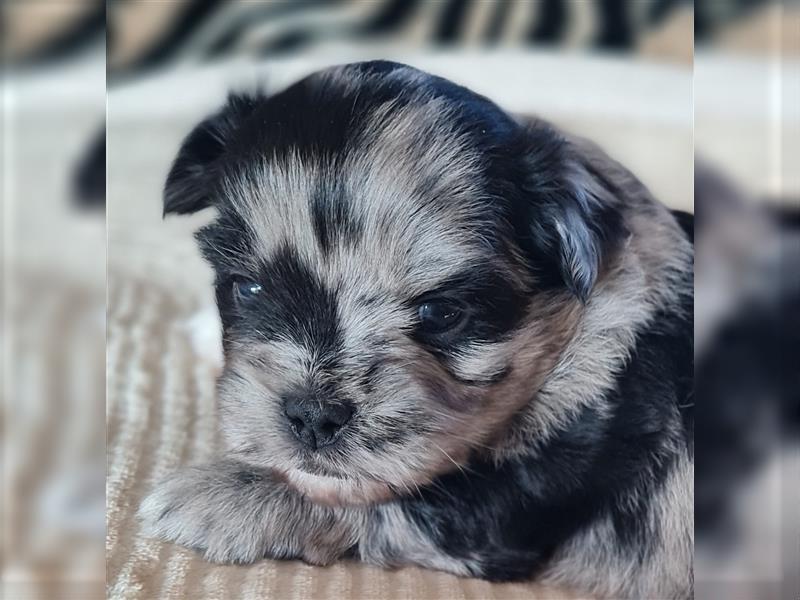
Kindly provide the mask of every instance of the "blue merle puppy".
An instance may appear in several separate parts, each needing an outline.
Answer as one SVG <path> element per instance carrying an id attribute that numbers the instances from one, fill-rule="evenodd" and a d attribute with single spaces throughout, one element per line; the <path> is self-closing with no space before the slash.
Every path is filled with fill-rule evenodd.
<path id="1" fill-rule="evenodd" d="M 407 66 L 381 61 L 325 69 L 274 95 L 232 95 L 222 109 L 199 124 L 184 141 L 165 184 L 164 213 L 187 213 L 214 206 L 217 219 L 196 235 L 216 274 L 216 297 L 222 321 L 225 367 L 219 381 L 220 421 L 227 447 L 216 463 L 183 468 L 156 487 L 139 511 L 150 534 L 199 550 L 211 562 L 251 563 L 263 558 L 298 558 L 320 566 L 346 556 L 383 566 L 415 565 L 497 581 L 536 578 L 608 597 L 687 598 L 693 587 L 692 241 L 690 219 L 667 211 L 630 173 L 587 142 L 565 135 L 543 121 L 518 119 L 465 88 Z"/>

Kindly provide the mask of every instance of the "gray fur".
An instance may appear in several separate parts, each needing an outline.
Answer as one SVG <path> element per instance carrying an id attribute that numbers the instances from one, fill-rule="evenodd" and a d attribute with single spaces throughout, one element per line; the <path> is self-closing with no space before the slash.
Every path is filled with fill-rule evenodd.
<path id="1" fill-rule="evenodd" d="M 606 413 L 605 397 L 630 355 L 637 330 L 651 322 L 658 310 L 675 310 L 682 294 L 691 294 L 691 248 L 669 214 L 633 176 L 588 143 L 571 138 L 570 150 L 611 179 L 621 196 L 610 198 L 585 169 L 575 169 L 571 182 L 593 203 L 617 203 L 629 235 L 617 253 L 601 257 L 595 249 L 564 245 L 571 277 L 590 292 L 584 302 L 562 289 L 533 295 L 521 323 L 503 340 L 466 344 L 452 359 L 453 376 L 403 333 L 412 328 L 401 300 L 410 293 L 420 294 L 490 255 L 493 268 L 521 286 L 531 285 L 532 277 L 518 256 L 496 257 L 472 224 L 483 200 L 478 156 L 449 125 L 448 108 L 439 99 L 422 95 L 388 119 L 380 109 L 370 115 L 369 135 L 354 141 L 344 165 L 332 166 L 294 153 L 273 157 L 241 174 L 226 173 L 222 189 L 256 241 L 253 264 L 268 260 L 283 243 L 295 248 L 321 282 L 340 291 L 337 315 L 342 331 L 337 383 L 359 408 L 336 448 L 322 456 L 302 454 L 282 422 L 281 393 L 295 384 L 325 380 L 324 357 L 293 339 L 230 340 L 219 388 L 221 425 L 226 444 L 225 458 L 211 465 L 183 468 L 158 485 L 141 506 L 140 515 L 152 535 L 198 549 L 211 561 L 249 563 L 264 557 L 297 558 L 325 565 L 355 548 L 363 561 L 386 566 L 414 564 L 462 575 L 482 576 L 480 557 L 452 557 L 439 548 L 402 510 L 397 498 L 412 494 L 442 474 L 461 468 L 473 452 L 499 462 L 536 449 L 587 406 Z M 603 520 L 577 535 L 559 551 L 543 577 L 609 596 L 685 598 L 691 586 L 691 459 L 681 455 L 659 496 L 651 500 L 648 517 L 654 540 L 644 562 L 616 547 L 613 528 Z M 310 206 L 314 182 L 335 180 L 350 200 L 348 217 L 358 224 L 359 243 L 336 243 L 325 253 L 314 233 Z M 374 362 L 379 393 L 365 391 L 359 381 Z M 360 84 L 334 70 L 326 76 L 344 86 Z M 430 199 L 447 194 L 446 206 Z M 598 263 L 586 269 L 585 254 Z"/>

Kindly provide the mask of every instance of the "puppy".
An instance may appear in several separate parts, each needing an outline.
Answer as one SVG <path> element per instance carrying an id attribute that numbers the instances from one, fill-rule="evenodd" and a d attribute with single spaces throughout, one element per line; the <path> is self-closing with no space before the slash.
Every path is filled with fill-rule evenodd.
<path id="1" fill-rule="evenodd" d="M 540 120 L 518 121 L 485 98 L 455 84 L 404 65 L 378 61 L 321 70 L 276 95 L 233 95 L 222 109 L 199 124 L 184 141 L 165 184 L 164 213 L 187 213 L 214 206 L 219 216 L 196 235 L 204 255 L 214 268 L 226 363 L 219 382 L 220 421 L 227 447 L 217 463 L 185 468 L 158 485 L 139 510 L 150 534 L 197 549 L 214 562 L 250 563 L 266 557 L 295 558 L 322 565 L 348 555 L 381 566 L 415 565 L 497 581 L 536 578 L 609 597 L 686 598 L 693 588 L 692 244 L 676 220 L 631 174 L 586 142 L 566 136 Z"/>

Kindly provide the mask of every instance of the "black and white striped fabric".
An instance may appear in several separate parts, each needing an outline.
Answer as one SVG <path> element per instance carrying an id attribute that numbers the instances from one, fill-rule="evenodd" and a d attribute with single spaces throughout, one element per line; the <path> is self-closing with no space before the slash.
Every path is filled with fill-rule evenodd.
<path id="1" fill-rule="evenodd" d="M 34 63 L 68 56 L 91 43 L 107 41 L 110 80 L 136 76 L 156 67 L 187 61 L 211 61 L 239 55 L 270 57 L 306 52 L 336 44 L 352 47 L 379 45 L 420 48 L 455 47 L 473 48 L 546 46 L 634 51 L 641 40 L 679 10 L 694 7 L 695 31 L 699 38 L 765 0 L 602 0 L 170 0 L 156 3 L 136 0 L 85 1 L 75 15 L 27 50 L 21 62 Z M 14 9 L 24 13 L 20 3 Z"/>
<path id="2" fill-rule="evenodd" d="M 169 15 L 169 20 L 140 52 L 117 67 L 119 74 L 137 72 L 170 60 L 185 58 L 211 60 L 234 54 L 244 54 L 267 57 L 307 50 L 326 42 L 406 44 L 416 46 L 513 46 L 543 44 L 627 50 L 634 47 L 638 34 L 663 19 L 680 4 L 680 0 L 278 0 L 258 2 L 250 0 L 190 0 Z"/>

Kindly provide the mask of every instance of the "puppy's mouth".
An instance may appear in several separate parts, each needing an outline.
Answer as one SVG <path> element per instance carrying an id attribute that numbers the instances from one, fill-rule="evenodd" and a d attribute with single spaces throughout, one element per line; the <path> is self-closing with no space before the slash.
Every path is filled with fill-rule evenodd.
<path id="1" fill-rule="evenodd" d="M 326 475 L 312 472 L 299 468 L 293 468 L 283 473 L 288 484 L 313 502 L 330 506 L 362 505 L 387 501 L 394 497 L 394 490 L 387 484 L 374 480 L 366 480 L 350 478 L 339 475 Z"/>

